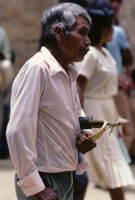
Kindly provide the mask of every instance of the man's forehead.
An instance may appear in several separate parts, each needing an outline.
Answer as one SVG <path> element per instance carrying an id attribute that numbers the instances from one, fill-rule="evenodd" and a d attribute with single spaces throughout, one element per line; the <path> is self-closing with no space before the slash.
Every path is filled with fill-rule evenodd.
<path id="1" fill-rule="evenodd" d="M 72 28 L 74 29 L 79 28 L 81 28 L 89 30 L 89 28 L 90 26 L 88 21 L 85 17 L 81 16 L 77 16 L 76 21 L 76 22 Z"/>

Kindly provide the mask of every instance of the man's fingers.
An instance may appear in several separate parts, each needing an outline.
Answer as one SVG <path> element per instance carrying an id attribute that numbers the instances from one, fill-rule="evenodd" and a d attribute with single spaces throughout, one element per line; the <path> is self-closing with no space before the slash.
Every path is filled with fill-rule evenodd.
<path id="1" fill-rule="evenodd" d="M 89 136 L 93 134 L 89 132 L 87 132 L 86 131 L 85 136 L 89 137 Z"/>
<path id="2" fill-rule="evenodd" d="M 93 141 L 89 139 L 84 140 L 82 143 L 82 141 L 78 141 L 77 143 L 77 147 L 80 152 L 84 154 L 85 153 L 91 150 L 96 147 L 96 143 Z"/>
<path id="3" fill-rule="evenodd" d="M 57 200 L 61 200 L 57 195 L 55 199 Z"/>

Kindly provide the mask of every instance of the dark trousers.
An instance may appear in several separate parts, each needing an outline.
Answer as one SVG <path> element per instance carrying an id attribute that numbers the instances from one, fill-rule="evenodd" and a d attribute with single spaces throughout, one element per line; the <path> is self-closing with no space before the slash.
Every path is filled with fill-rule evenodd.
<path id="1" fill-rule="evenodd" d="M 45 185 L 52 188 L 56 191 L 57 194 L 59 194 L 57 190 L 59 190 L 59 186 L 61 189 L 60 188 L 61 192 L 63 187 L 64 190 L 64 185 L 67 185 L 66 181 L 69 180 L 69 176 L 70 178 L 72 183 L 72 178 L 70 174 L 72 172 L 56 173 L 52 173 L 54 174 L 49 173 L 39 172 L 42 179 Z M 78 175 L 74 173 L 73 174 L 73 183 L 71 187 L 71 192 L 70 196 L 71 195 L 73 191 L 73 199 L 76 200 L 78 199 L 80 195 L 85 193 L 88 183 L 88 177 L 86 172 L 82 173 L 84 174 Z M 16 192 L 18 200 L 34 200 L 34 198 L 32 197 L 28 197 L 26 198 L 24 194 L 22 192 L 20 188 L 16 183 L 19 180 L 16 175 L 15 178 L 15 180 Z M 52 183 L 51 179 L 53 179 L 55 178 L 56 185 L 58 185 L 58 187 L 56 190 L 54 187 L 52 184 Z M 82 160 L 80 152 L 78 155 L 78 162 L 79 164 Z M 57 181 L 62 183 L 60 186 L 57 182 Z M 51 178 L 49 178 L 50 175 Z M 64 200 L 63 198 L 62 200 Z M 69 190 L 70 192 L 70 189 Z"/>
<path id="2" fill-rule="evenodd" d="M 51 173 L 39 172 L 40 175 L 43 181 L 46 186 L 52 188 L 57 194 L 61 200 L 73 200 L 73 172 L 67 172 L 55 173 Z M 17 186 L 17 181 L 19 180 L 17 176 L 15 176 L 15 184 L 17 199 L 20 200 L 34 200 L 34 196 L 26 197 L 25 196 L 18 185 Z"/>

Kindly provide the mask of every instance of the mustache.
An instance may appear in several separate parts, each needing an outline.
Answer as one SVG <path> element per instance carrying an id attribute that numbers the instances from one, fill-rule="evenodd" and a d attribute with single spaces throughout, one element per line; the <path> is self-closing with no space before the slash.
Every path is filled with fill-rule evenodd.
<path id="1" fill-rule="evenodd" d="M 89 46 L 85 47 L 81 47 L 80 50 L 81 51 L 89 51 L 90 50 Z"/>

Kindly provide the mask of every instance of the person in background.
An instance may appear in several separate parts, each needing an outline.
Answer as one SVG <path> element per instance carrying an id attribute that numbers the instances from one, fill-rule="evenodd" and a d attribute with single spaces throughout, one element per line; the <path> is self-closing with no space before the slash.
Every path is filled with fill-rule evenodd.
<path id="1" fill-rule="evenodd" d="M 62 3 L 54 6 L 46 10 L 41 17 L 41 23 L 44 39 L 44 47 L 31 58 L 23 66 L 13 82 L 11 98 L 11 109 L 10 118 L 7 129 L 7 138 L 12 161 L 17 173 L 16 178 L 16 191 L 18 200 L 23 199 L 34 200 L 32 199 L 41 200 L 73 200 L 73 174 L 78 171 L 85 171 L 85 162 L 80 163 L 83 165 L 78 165 L 78 151 L 84 154 L 96 146 L 95 142 L 88 138 L 90 132 L 81 133 L 78 117 L 83 115 L 77 92 L 76 81 L 77 72 L 72 65 L 74 61 L 78 62 L 82 60 L 87 52 L 90 41 L 88 35 L 91 20 L 86 10 L 76 4 L 70 3 Z"/>
<path id="2" fill-rule="evenodd" d="M 131 108 L 131 112 L 133 120 L 134 123 L 135 119 L 135 70 L 134 67 L 131 71 L 131 75 L 133 84 L 133 90 L 132 88 L 131 94 L 129 98 L 129 103 Z M 132 149 L 132 153 L 130 154 L 132 159 L 131 165 L 132 163 L 134 166 L 135 163 L 135 146 L 134 148 L 135 144 L 135 137 L 134 137 L 131 144 Z"/>
<path id="3" fill-rule="evenodd" d="M 6 31 L 5 31 L 3 27 L 0 27 L 0 50 L 4 57 L 4 59 L 9 60 L 11 60 L 12 57 L 11 50 L 9 42 Z"/>
<path id="4" fill-rule="evenodd" d="M 119 120 L 119 116 L 114 102 L 113 96 L 117 94 L 118 88 L 117 70 L 115 61 L 107 49 L 103 47 L 106 42 L 110 42 L 112 40 L 113 30 L 113 11 L 111 7 L 96 7 L 92 6 L 88 11 L 91 17 L 92 23 L 90 29 L 89 36 L 91 40 L 91 44 L 90 49 L 82 62 L 78 75 L 77 81 L 79 94 L 82 107 L 87 115 L 92 114 L 95 119 L 100 120 L 105 120 L 115 122 Z M 118 141 L 117 136 L 118 129 L 114 128 L 109 136 L 109 131 L 105 130 L 107 131 L 97 140 L 97 147 L 90 152 L 87 153 L 87 157 L 91 166 L 89 172 L 90 176 L 90 180 L 99 186 L 104 187 L 108 190 L 112 200 L 125 200 L 125 197 L 123 187 L 129 186 L 134 184 L 134 179 L 131 171 L 120 148 Z"/>
<path id="5" fill-rule="evenodd" d="M 115 25 L 119 25 L 120 24 L 118 16 L 120 8 L 122 4 L 123 0 L 108 0 L 111 2 L 114 12 L 113 20 Z"/>
<path id="6" fill-rule="evenodd" d="M 115 97 L 115 101 L 117 108 L 119 112 L 122 117 L 128 119 L 128 123 L 125 124 L 123 128 L 124 133 L 123 138 L 127 148 L 132 160 L 135 159 L 135 145 L 134 140 L 135 136 L 135 132 L 131 110 L 130 103 L 129 99 L 131 98 L 132 84 L 131 71 L 131 67 L 133 63 L 133 58 L 126 32 L 125 31 L 120 25 L 118 17 L 119 10 L 122 3 L 122 0 L 110 0 L 111 3 L 114 11 L 114 17 L 113 15 L 114 24 L 113 28 L 114 30 L 112 41 L 106 44 L 106 46 L 116 61 L 117 65 L 118 76 L 119 84 L 119 91 L 117 95 Z"/>
<path id="7" fill-rule="evenodd" d="M 1 53 L 0 60 L 0 89 L 2 104 L 2 120 L 0 134 L 0 159 L 5 159 L 9 157 L 9 152 L 6 137 L 6 129 L 9 118 L 9 104 L 10 100 L 11 86 L 14 76 L 13 66 L 14 58 L 13 52 L 10 47 L 7 35 L 5 30 L 3 29 L 5 28 L 0 27 L 0 55 Z"/>

